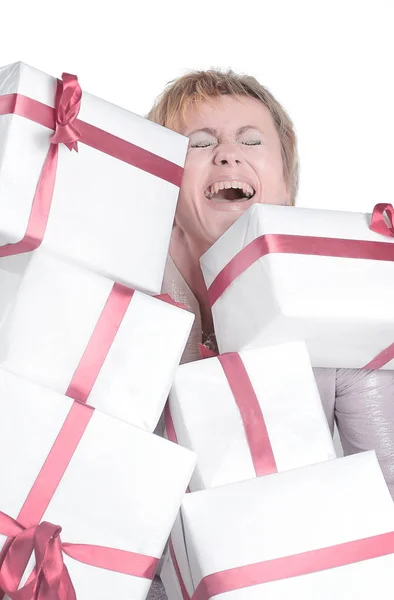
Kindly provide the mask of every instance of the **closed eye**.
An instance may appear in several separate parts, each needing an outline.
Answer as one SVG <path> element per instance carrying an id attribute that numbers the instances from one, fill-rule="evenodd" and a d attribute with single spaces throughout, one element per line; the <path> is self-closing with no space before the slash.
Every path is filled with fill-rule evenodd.
<path id="1" fill-rule="evenodd" d="M 249 141 L 245 141 L 241 142 L 242 144 L 251 146 L 255 146 L 260 145 L 262 144 L 261 140 L 247 140 Z"/>
<path id="2" fill-rule="evenodd" d="M 194 148 L 205 148 L 211 146 L 215 144 L 215 142 L 211 141 L 199 141 L 197 142 L 190 142 L 189 147 Z"/>

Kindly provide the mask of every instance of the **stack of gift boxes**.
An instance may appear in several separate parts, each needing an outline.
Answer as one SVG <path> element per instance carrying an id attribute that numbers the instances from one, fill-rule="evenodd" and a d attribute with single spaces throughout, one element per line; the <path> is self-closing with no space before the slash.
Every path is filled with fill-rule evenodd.
<path id="1" fill-rule="evenodd" d="M 311 367 L 348 368 L 394 368 L 394 320 L 391 308 L 394 301 L 394 235 L 392 206 L 376 205 L 373 215 L 285 207 L 254 205 L 202 256 L 201 263 L 213 312 L 220 355 L 178 367 L 166 414 L 167 437 L 198 454 L 197 464 L 171 536 L 161 575 L 170 600 L 208 600 L 212 598 L 281 600 L 299 598 L 304 600 L 390 598 L 394 581 L 394 506 L 374 451 L 336 459 L 331 435 Z"/>
<path id="2" fill-rule="evenodd" d="M 393 368 L 394 257 L 392 208 L 378 205 L 372 216 L 271 206 L 254 206 L 241 217 L 201 259 L 212 307 L 220 355 L 178 367 L 194 316 L 159 294 L 187 145 L 185 138 L 81 91 L 75 77 L 65 74 L 60 82 L 21 63 L 0 69 L 0 473 L 0 597 L 92 600 L 144 599 L 171 531 L 162 576 L 170 600 L 253 599 L 264 596 L 268 600 L 390 597 L 394 579 L 394 506 L 373 451 L 337 459 L 311 367 Z M 168 441 L 152 434 L 170 392 L 165 414 Z"/>
<path id="3" fill-rule="evenodd" d="M 72 599 L 74 591 L 78 600 L 145 599 L 196 462 L 193 453 L 153 435 L 192 326 L 193 314 L 170 303 L 167 297 L 154 298 L 160 291 L 188 139 L 81 91 L 76 77 L 65 74 L 61 82 L 22 63 L 0 69 L 0 434 L 0 597 Z"/>

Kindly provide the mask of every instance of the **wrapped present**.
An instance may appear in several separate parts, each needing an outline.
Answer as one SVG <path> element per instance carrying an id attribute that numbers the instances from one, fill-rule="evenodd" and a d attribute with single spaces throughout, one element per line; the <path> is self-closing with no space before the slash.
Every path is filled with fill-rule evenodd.
<path id="1" fill-rule="evenodd" d="M 181 445 L 195 451 L 198 457 L 197 465 L 190 483 L 190 490 L 194 491 L 280 471 L 291 469 L 335 458 L 335 453 L 332 438 L 316 384 L 305 343 L 299 341 L 235 353 L 230 353 L 183 365 L 178 368 L 169 398 L 169 409 L 177 442 Z M 172 439 L 170 426 L 167 435 Z"/>
<path id="2" fill-rule="evenodd" d="M 2 323 L 0 339 L 0 366 L 22 377 L 100 409 L 105 412 L 145 429 L 153 431 L 160 417 L 191 328 L 194 317 L 192 313 L 160 300 L 123 286 L 74 264 L 62 261 L 40 248 L 34 253 L 14 295 L 12 305 Z"/>
<path id="3" fill-rule="evenodd" d="M 66 588 L 74 587 L 78 600 L 145 599 L 196 460 L 193 453 L 94 409 L 0 370 L 0 469 L 2 485 L 0 504 L 0 588 L 12 597 L 19 584 L 24 587 L 25 598 L 35 585 L 36 598 L 72 598 L 61 593 Z"/>
<path id="4" fill-rule="evenodd" d="M 192 600 L 207 600 L 214 598 L 237 600 L 295 600 L 333 600 L 370 600 L 373 596 L 382 600 L 391 598 L 394 582 L 394 505 L 373 451 L 356 455 L 186 495 L 181 508 L 184 525 L 187 549 L 195 590 Z"/>
<path id="5" fill-rule="evenodd" d="M 30 259 L 31 253 L 27 254 L 20 254 L 4 258 L 0 258 L 0 328 L 4 321 L 10 308 L 11 308 L 15 299 L 21 278 Z"/>
<path id="6" fill-rule="evenodd" d="M 208 289 L 219 347 L 222 353 L 301 339 L 306 339 L 313 367 L 388 369 L 394 369 L 394 243 L 393 210 L 391 205 L 376 205 L 372 216 L 360 213 L 308 209 L 283 206 L 253 205 L 200 259 Z"/>
<path id="7" fill-rule="evenodd" d="M 140 290 L 155 293 L 160 291 L 188 142 L 187 138 L 94 96 L 82 92 L 75 76 L 63 74 L 62 82 L 21 62 L 0 68 L 0 257 L 30 251 L 40 245 L 105 276 Z"/>
<path id="8" fill-rule="evenodd" d="M 170 600 L 190 600 L 193 593 L 193 583 L 191 577 L 190 567 L 186 550 L 182 520 L 182 515 L 179 513 L 172 529 L 169 541 L 168 546 L 160 573 L 160 577 L 164 585 L 167 595 Z"/>

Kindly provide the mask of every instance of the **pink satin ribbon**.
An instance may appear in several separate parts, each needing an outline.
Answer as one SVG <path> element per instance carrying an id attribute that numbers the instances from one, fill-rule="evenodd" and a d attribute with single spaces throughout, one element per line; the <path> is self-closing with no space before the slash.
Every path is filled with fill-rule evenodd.
<path id="1" fill-rule="evenodd" d="M 241 416 L 248 442 L 256 475 L 261 476 L 277 472 L 277 467 L 264 418 L 256 395 L 244 365 L 238 353 L 227 353 L 220 355 L 200 344 L 199 348 L 202 359 L 217 357 L 223 369 Z M 165 423 L 168 439 L 178 444 L 168 402 L 165 408 Z"/>
<path id="2" fill-rule="evenodd" d="M 241 358 L 238 353 L 227 353 L 217 357 L 223 369 L 236 403 L 239 408 L 251 455 L 256 476 L 262 476 L 277 472 L 276 464 L 264 418 L 257 398 Z M 183 600 L 190 600 L 180 570 L 171 538 L 169 544 L 170 554 L 181 590 Z M 178 442 L 168 403 L 165 408 L 165 426 L 168 439 L 178 444 Z"/>
<path id="3" fill-rule="evenodd" d="M 311 551 L 234 568 L 211 574 L 202 579 L 193 595 L 191 600 L 208 600 L 213 597 L 221 594 L 252 586 L 310 574 L 325 570 L 336 568 L 376 558 L 394 553 L 394 532 L 389 533 Z"/>
<path id="4" fill-rule="evenodd" d="M 372 215 L 370 226 L 371 230 L 382 235 L 394 237 L 394 209 L 392 205 L 387 203 L 380 203 L 375 205 Z"/>
<path id="5" fill-rule="evenodd" d="M 266 234 L 255 239 L 245 247 L 225 266 L 212 283 L 208 290 L 208 298 L 212 307 L 233 282 L 255 262 L 266 255 L 275 253 L 309 255 L 385 261 L 394 262 L 394 243 L 358 240 L 277 234 Z M 370 225 L 370 229 L 382 235 L 394 237 L 394 210 L 391 204 L 377 204 L 374 208 Z M 380 368 L 394 358 L 394 344 L 386 348 L 362 369 L 375 369 Z"/>
<path id="6" fill-rule="evenodd" d="M 256 475 L 258 477 L 278 472 L 264 417 L 257 397 L 241 357 L 238 353 L 227 353 L 217 356 L 219 360 L 240 413 Z"/>
<path id="7" fill-rule="evenodd" d="M 114 340 L 134 294 L 134 290 L 115 282 L 91 337 L 78 365 L 67 390 L 65 394 L 70 397 L 81 402 L 87 402 L 88 398 Z"/>
<path id="8" fill-rule="evenodd" d="M 55 131 L 50 140 L 50 146 L 37 185 L 25 234 L 22 240 L 0 247 L 0 257 L 8 256 L 32 251 L 39 247 L 43 240 L 48 222 L 55 182 L 58 163 L 58 144 L 63 143 L 71 150 L 77 150 L 78 141 L 174 184 L 179 187 L 181 183 L 183 171 L 182 167 L 96 127 L 78 119 L 82 93 L 76 76 L 64 73 L 58 84 L 54 109 L 42 103 L 20 94 L 12 94 L 0 96 L 0 115 L 15 114 L 36 122 Z"/>
<path id="9" fill-rule="evenodd" d="M 0 532 L 10 537 L 0 568 L 0 588 L 13 600 L 29 600 L 33 598 L 37 600 L 76 600 L 75 590 L 68 572 L 63 560 L 63 553 L 78 561 L 95 567 L 144 578 L 153 579 L 156 567 L 159 561 L 146 556 L 102 546 L 63 543 L 60 538 L 61 527 L 43 521 L 34 527 L 26 528 L 4 513 L 0 511 Z M 34 551 L 35 558 L 35 568 L 25 585 L 18 589 L 27 562 Z"/>
<path id="10" fill-rule="evenodd" d="M 63 74 L 63 81 L 58 83 L 54 110 L 31 99 L 17 94 L 13 94 L 0 97 L 0 114 L 17 114 L 56 130 L 50 139 L 50 145 L 39 179 L 33 200 L 26 231 L 24 237 L 18 242 L 0 247 L 0 257 L 8 256 L 32 251 L 39 247 L 44 237 L 48 221 L 55 183 L 58 163 L 58 144 L 64 143 L 68 149 L 77 151 L 77 141 L 82 137 L 75 124 L 79 112 L 82 93 L 76 77 L 68 74 Z M 49 109 L 52 113 L 48 112 L 44 109 Z"/>
<path id="11" fill-rule="evenodd" d="M 199 344 L 199 346 L 198 347 L 201 359 L 213 358 L 214 357 L 218 356 L 218 353 L 210 349 L 206 346 L 203 344 Z"/>
<path id="12" fill-rule="evenodd" d="M 235 280 L 256 261 L 266 255 L 275 253 L 290 254 L 315 255 L 322 256 L 387 261 L 394 262 L 394 243 L 370 241 L 281 234 L 266 234 L 255 239 L 240 251 L 222 270 L 217 276 L 209 288 L 208 295 L 211 307 L 218 300 Z M 374 209 L 370 226 L 373 231 L 388 236 L 394 237 L 394 231 L 393 222 L 394 210 L 391 204 L 377 204 Z M 386 224 L 384 217 L 385 212 L 390 220 L 390 225 Z"/>
<path id="13" fill-rule="evenodd" d="M 376 370 L 380 369 L 390 362 L 394 357 L 394 343 L 383 350 L 377 356 L 364 366 L 363 365 L 362 369 L 367 370 Z"/>
<path id="14" fill-rule="evenodd" d="M 88 406 L 74 402 L 54 443 L 32 487 L 16 520 L 0 512 L 0 534 L 9 536 L 0 554 L 0 587 L 2 591 L 1 598 L 6 594 L 13 600 L 75 600 L 75 591 L 64 566 L 62 556 L 63 552 L 75 559 L 90 565 L 138 577 L 153 579 L 159 560 L 155 557 L 99 546 L 61 543 L 59 536 L 60 528 L 41 520 L 92 417 L 94 409 Z M 18 591 L 18 585 L 34 549 L 36 564 L 34 571 L 24 586 Z"/>

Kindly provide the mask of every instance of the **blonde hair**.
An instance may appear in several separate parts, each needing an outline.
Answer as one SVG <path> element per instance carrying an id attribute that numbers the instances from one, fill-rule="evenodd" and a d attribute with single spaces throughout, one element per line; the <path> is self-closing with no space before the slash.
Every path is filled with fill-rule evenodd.
<path id="1" fill-rule="evenodd" d="M 280 139 L 285 182 L 289 187 L 291 204 L 294 204 L 298 189 L 299 173 L 299 167 L 296 136 L 293 124 L 288 114 L 267 88 L 262 85 L 253 77 L 234 73 L 232 70 L 224 71 L 216 69 L 212 69 L 205 71 L 194 71 L 180 77 L 168 83 L 162 94 L 157 98 L 147 117 L 151 120 L 168 128 L 175 130 L 185 121 L 186 112 L 192 105 L 196 105 L 203 100 L 208 101 L 214 97 L 222 95 L 248 96 L 258 99 L 267 107 L 270 112 Z"/>

